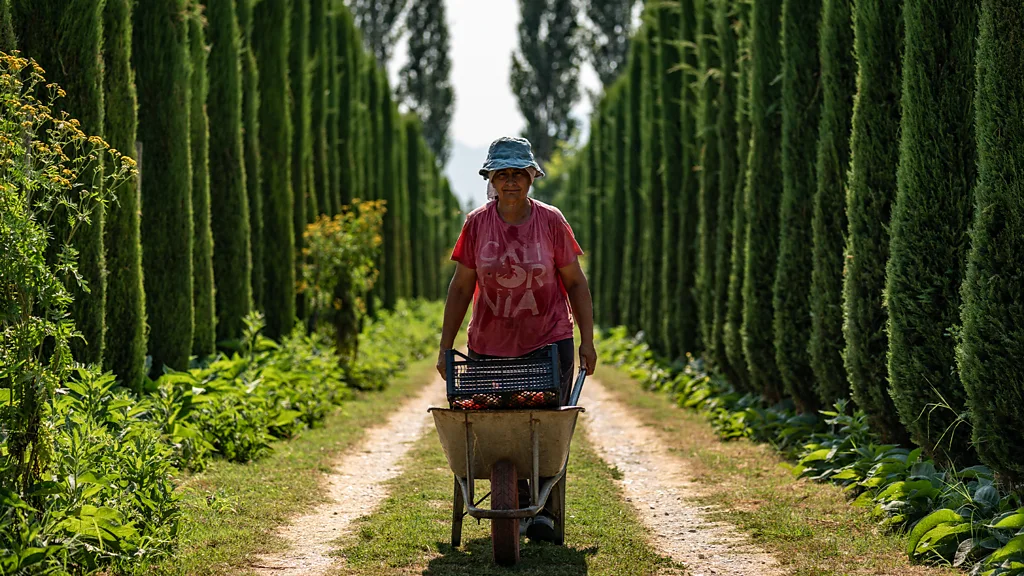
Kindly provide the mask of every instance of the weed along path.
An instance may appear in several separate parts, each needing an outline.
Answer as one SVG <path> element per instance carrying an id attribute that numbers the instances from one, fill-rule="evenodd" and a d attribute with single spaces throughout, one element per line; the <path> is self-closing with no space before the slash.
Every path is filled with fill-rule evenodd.
<path id="1" fill-rule="evenodd" d="M 339 559 L 329 554 L 334 548 L 331 543 L 351 530 L 353 521 L 374 511 L 387 495 L 387 482 L 402 472 L 401 463 L 410 448 L 432 425 L 432 420 L 427 411 L 427 407 L 444 405 L 445 389 L 443 381 L 438 380 L 424 388 L 418 395 L 407 401 L 380 426 L 367 431 L 365 439 L 342 457 L 327 478 L 326 502 L 304 516 L 297 518 L 290 524 L 281 528 L 279 534 L 289 545 L 285 551 L 257 558 L 251 565 L 256 574 L 282 576 L 317 575 L 327 573 Z"/>
<path id="2" fill-rule="evenodd" d="M 653 545 L 658 551 L 687 566 L 687 575 L 770 576 L 781 575 L 783 571 L 773 557 L 749 544 L 733 526 L 710 520 L 707 507 L 695 503 L 701 494 L 697 485 L 690 480 L 686 463 L 670 451 L 651 429 L 638 419 L 595 378 L 587 379 L 581 402 L 587 409 L 583 416 L 584 429 L 596 452 L 610 465 L 621 473 L 619 480 L 625 495 L 648 530 Z"/>

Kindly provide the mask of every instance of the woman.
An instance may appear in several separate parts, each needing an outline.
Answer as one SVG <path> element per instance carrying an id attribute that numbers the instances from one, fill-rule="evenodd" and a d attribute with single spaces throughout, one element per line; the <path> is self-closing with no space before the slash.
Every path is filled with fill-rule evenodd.
<path id="1" fill-rule="evenodd" d="M 574 361 L 573 319 L 579 324 L 581 339 L 579 350 L 581 362 L 588 375 L 592 374 L 598 360 L 593 341 L 593 308 L 588 283 L 577 258 L 582 252 L 567 221 L 558 209 L 527 197 L 534 179 L 545 175 L 534 159 L 529 141 L 517 138 L 500 138 L 491 144 L 486 162 L 480 172 L 488 182 L 488 203 L 468 214 L 451 258 L 458 263 L 447 294 L 437 368 L 442 377 L 446 376 L 445 352 L 452 347 L 470 302 L 475 305 L 468 330 L 470 357 L 523 357 L 555 343 L 558 347 L 562 389 L 561 405 L 566 404 L 571 390 Z M 552 539 L 554 524 L 550 514 L 541 513 L 524 527 L 531 539 Z M 520 481 L 520 501 L 529 496 L 528 485 Z"/>

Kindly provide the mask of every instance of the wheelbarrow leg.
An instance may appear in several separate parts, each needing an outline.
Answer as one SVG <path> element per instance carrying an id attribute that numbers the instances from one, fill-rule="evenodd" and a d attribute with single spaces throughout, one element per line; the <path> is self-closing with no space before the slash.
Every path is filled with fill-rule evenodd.
<path id="1" fill-rule="evenodd" d="M 465 513 L 465 503 L 458 476 L 457 475 L 454 479 L 453 514 L 452 523 L 451 544 L 452 548 L 458 548 L 461 544 L 462 526 Z"/>
<path id="2" fill-rule="evenodd" d="M 564 474 L 562 478 L 553 489 L 549 497 L 549 502 L 548 506 L 555 517 L 554 522 L 554 527 L 553 544 L 560 546 L 564 544 L 565 525 L 566 515 L 566 500 L 565 496 L 566 484 L 566 477 Z"/>

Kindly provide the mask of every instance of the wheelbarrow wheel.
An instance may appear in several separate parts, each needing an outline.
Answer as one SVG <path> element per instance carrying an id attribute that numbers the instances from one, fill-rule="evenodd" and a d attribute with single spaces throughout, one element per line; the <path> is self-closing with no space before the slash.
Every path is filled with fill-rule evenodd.
<path id="1" fill-rule="evenodd" d="M 491 508 L 495 510 L 509 510 L 519 508 L 518 495 L 518 479 L 516 467 L 512 462 L 503 460 L 493 465 L 491 473 Z M 519 519 L 493 519 L 491 523 L 491 530 L 494 562 L 499 565 L 510 566 L 516 564 L 519 560 L 520 554 Z"/>

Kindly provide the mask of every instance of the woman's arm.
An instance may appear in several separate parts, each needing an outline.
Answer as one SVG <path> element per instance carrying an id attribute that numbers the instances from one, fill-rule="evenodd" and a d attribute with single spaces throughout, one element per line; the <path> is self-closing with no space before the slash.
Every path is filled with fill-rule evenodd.
<path id="1" fill-rule="evenodd" d="M 592 375 L 597 363 L 597 355 L 593 340 L 593 303 L 587 280 L 577 258 L 572 264 L 558 269 L 567 292 L 574 317 L 579 327 L 581 336 L 580 355 L 583 366 L 586 370 L 588 375 Z"/>
<path id="2" fill-rule="evenodd" d="M 446 378 L 446 367 L 445 352 L 453 347 L 455 339 L 462 324 L 469 306 L 472 300 L 476 284 L 476 271 L 457 262 L 456 271 L 449 286 L 445 304 L 439 354 L 436 367 L 442 378 Z"/>

